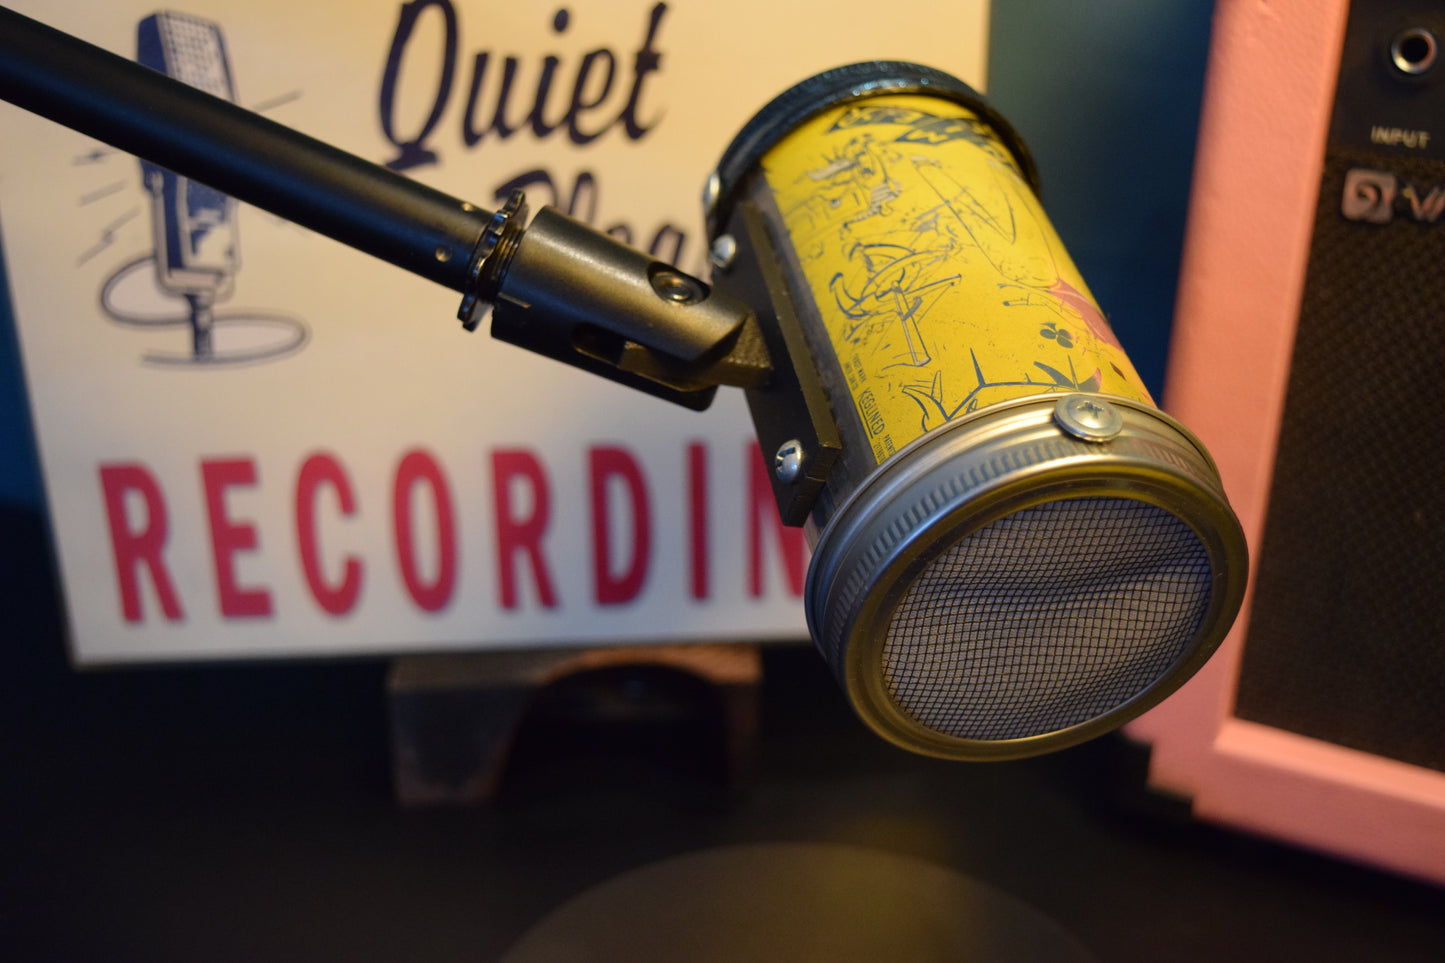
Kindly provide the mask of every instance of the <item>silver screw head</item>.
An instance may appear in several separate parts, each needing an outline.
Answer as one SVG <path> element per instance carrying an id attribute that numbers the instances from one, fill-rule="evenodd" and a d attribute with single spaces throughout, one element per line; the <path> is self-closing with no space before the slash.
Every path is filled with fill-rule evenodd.
<path id="1" fill-rule="evenodd" d="M 737 253 L 737 242 L 731 235 L 725 234 L 715 239 L 710 250 L 710 262 L 717 269 L 725 271 L 732 265 Z"/>
<path id="2" fill-rule="evenodd" d="M 705 216 L 710 216 L 715 208 L 721 194 L 721 184 L 719 172 L 714 171 L 707 177 L 702 196 L 702 200 Z"/>
<path id="3" fill-rule="evenodd" d="M 805 452 L 800 441 L 794 439 L 786 442 L 780 446 L 775 455 L 774 462 L 774 470 L 778 479 L 786 483 L 791 483 L 795 481 L 801 476 Z"/>
<path id="4" fill-rule="evenodd" d="M 669 269 L 655 270 L 650 278 L 653 289 L 663 300 L 683 304 L 702 299 L 704 293 L 696 281 L 685 275 Z"/>
<path id="5" fill-rule="evenodd" d="M 1101 443 L 1116 437 L 1123 430 L 1123 416 L 1118 409 L 1101 398 L 1080 394 L 1063 397 L 1055 407 L 1053 416 L 1056 424 L 1067 433 L 1086 442 Z"/>

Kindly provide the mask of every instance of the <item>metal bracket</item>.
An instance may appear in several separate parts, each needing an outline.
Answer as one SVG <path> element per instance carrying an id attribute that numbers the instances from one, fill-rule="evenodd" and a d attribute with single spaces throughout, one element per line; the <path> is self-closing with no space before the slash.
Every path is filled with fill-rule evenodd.
<path id="1" fill-rule="evenodd" d="M 714 285 L 744 302 L 762 322 L 760 326 L 769 355 L 776 361 L 768 384 L 744 391 L 760 444 L 769 463 L 772 486 L 782 521 L 789 526 L 803 526 L 843 447 L 839 432 L 787 287 L 781 260 L 769 236 L 763 216 L 753 201 L 741 201 L 734 206 L 725 233 L 738 242 L 727 267 L 715 273 Z M 774 469 L 773 461 L 782 455 L 782 471 Z"/>

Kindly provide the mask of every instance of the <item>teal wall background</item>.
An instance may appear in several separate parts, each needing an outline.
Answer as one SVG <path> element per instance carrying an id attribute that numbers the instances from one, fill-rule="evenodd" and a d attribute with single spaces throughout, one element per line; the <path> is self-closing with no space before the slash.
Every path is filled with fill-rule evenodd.
<path id="1" fill-rule="evenodd" d="M 31 426 L 9 291 L 8 273 L 5 269 L 3 248 L 0 248 L 0 505 L 17 503 L 29 507 L 40 507 L 42 503 L 41 483 Z"/>
<path id="2" fill-rule="evenodd" d="M 1044 206 L 1147 386 L 1158 400 L 1162 390 L 1214 3 L 1203 0 L 1101 0 L 1082 4 L 1053 0 L 994 0 L 990 38 L 989 99 L 1023 135 L 1039 166 Z"/>
<path id="3" fill-rule="evenodd" d="M 1157 396 L 1162 388 L 1213 3 L 1200 0 L 1109 0 L 1081 3 L 1065 0 L 994 0 L 990 40 L 989 97 L 1027 140 L 1041 171 L 1044 205 L 1147 385 Z M 2 254 L 0 250 L 0 502 L 40 508 L 42 495 Z"/>

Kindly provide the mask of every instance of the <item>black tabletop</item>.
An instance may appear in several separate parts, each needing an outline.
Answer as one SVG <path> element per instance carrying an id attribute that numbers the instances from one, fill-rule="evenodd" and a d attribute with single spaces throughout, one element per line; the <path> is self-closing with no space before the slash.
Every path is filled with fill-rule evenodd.
<path id="1" fill-rule="evenodd" d="M 1445 945 L 1445 895 L 1440 889 L 1192 822 L 1185 806 L 1140 792 L 1144 754 L 1112 738 L 1039 759 L 999 764 L 959 764 L 914 757 L 881 742 L 852 717 L 821 661 L 805 647 L 768 649 L 754 777 L 737 792 L 726 787 L 719 750 L 696 725 L 570 725 L 554 717 L 523 732 L 497 801 L 477 808 L 402 810 L 392 800 L 382 660 L 73 672 L 66 664 L 58 604 L 41 523 L 31 511 L 0 511 L 0 609 L 6 650 L 0 673 L 0 956 L 8 960 L 490 960 L 536 940 L 541 930 L 603 906 L 630 925 L 695 918 L 699 935 L 718 920 L 687 915 L 686 879 L 732 880 L 731 899 L 767 897 L 773 925 L 817 911 L 818 897 L 766 867 L 783 852 L 794 866 L 842 858 L 840 874 L 860 873 L 890 901 L 925 907 L 917 881 L 939 880 L 928 892 L 983 914 L 992 933 L 1015 911 L 1102 961 L 1210 960 L 1435 961 Z M 737 880 L 748 865 L 759 867 L 756 892 Z"/>

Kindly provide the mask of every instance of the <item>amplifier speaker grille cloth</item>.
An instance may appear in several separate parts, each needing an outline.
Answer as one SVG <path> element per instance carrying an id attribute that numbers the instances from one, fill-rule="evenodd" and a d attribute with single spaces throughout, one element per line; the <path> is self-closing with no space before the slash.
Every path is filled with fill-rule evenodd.
<path id="1" fill-rule="evenodd" d="M 1445 515 L 1440 504 L 1445 455 L 1436 416 L 1445 368 L 1441 308 L 1445 301 L 1445 220 L 1419 224 L 1402 211 L 1387 226 L 1345 221 L 1339 210 L 1347 170 L 1385 167 L 1424 196 L 1445 182 L 1445 165 L 1436 159 L 1382 158 L 1338 147 L 1328 152 L 1295 346 L 1246 645 L 1241 665 L 1235 714 L 1244 719 L 1411 764 L 1445 771 Z"/>
<path id="2" fill-rule="evenodd" d="M 1048 503 L 1011 514 L 962 539 L 930 563 L 906 591 L 892 618 L 883 650 L 885 686 L 894 702 L 919 724 L 948 736 L 978 740 L 1006 740 L 1050 733 L 1097 718 L 1151 687 L 1187 652 L 1210 602 L 1211 572 L 1205 548 L 1191 528 L 1172 514 L 1145 502 L 1124 498 L 1079 498 Z"/>

